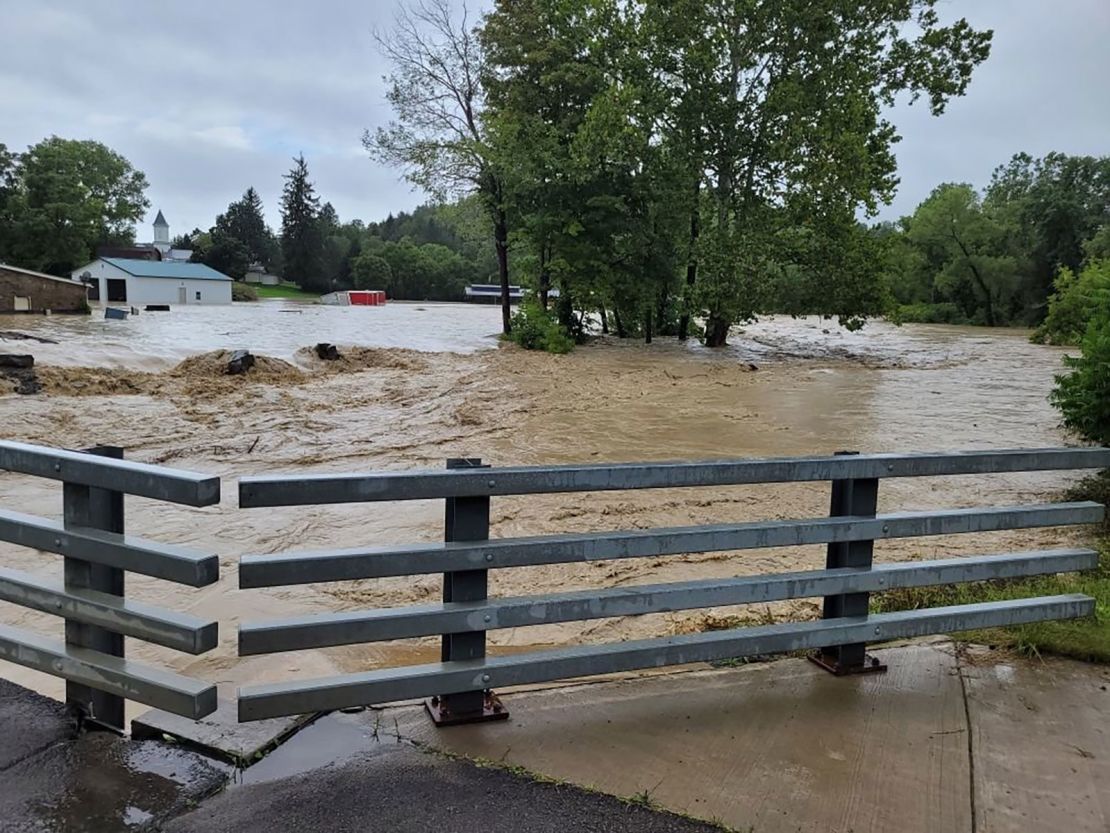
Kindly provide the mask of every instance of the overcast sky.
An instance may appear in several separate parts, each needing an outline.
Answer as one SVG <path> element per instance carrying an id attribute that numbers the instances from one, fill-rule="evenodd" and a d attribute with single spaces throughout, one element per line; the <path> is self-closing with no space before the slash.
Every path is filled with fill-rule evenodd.
<path id="1" fill-rule="evenodd" d="M 3 42 L 0 52 L 0 142 L 18 151 L 48 135 L 98 139 L 124 155 L 149 178 L 150 217 L 138 231 L 139 240 L 150 239 L 149 222 L 162 208 L 174 234 L 209 225 L 250 184 L 262 194 L 269 221 L 277 227 L 281 178 L 298 152 L 304 152 L 319 194 L 334 204 L 341 218 L 381 219 L 389 212 L 412 208 L 425 199 L 390 170 L 369 161 L 359 142 L 363 130 L 388 120 L 382 77 L 385 69 L 373 46 L 372 28 L 389 24 L 394 4 L 388 0 L 193 0 L 189 2 L 153 0 L 0 0 Z M 1039 156 L 1053 149 L 1072 154 L 1110 155 L 1110 0 L 951 0 L 941 6 L 942 15 L 965 15 L 977 27 L 995 29 L 992 57 L 977 70 L 967 96 L 951 103 L 945 116 L 933 119 L 925 106 L 897 107 L 891 116 L 905 139 L 896 147 L 902 184 L 895 202 L 881 216 L 892 219 L 912 210 L 937 182 L 955 180 L 984 185 L 994 167 L 1020 150 Z"/>

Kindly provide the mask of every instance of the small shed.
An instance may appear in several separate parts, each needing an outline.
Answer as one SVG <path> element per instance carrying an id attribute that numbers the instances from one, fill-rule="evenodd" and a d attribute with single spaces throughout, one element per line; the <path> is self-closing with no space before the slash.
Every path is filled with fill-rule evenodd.
<path id="1" fill-rule="evenodd" d="M 82 283 L 0 263 L 0 313 L 36 313 L 53 312 L 82 313 L 88 310 L 86 286 Z"/>
<path id="2" fill-rule="evenodd" d="M 102 257 L 74 271 L 71 277 L 90 285 L 89 299 L 106 303 L 120 303 L 134 306 L 151 305 L 199 305 L 230 304 L 232 300 L 232 278 L 204 264 Z"/>

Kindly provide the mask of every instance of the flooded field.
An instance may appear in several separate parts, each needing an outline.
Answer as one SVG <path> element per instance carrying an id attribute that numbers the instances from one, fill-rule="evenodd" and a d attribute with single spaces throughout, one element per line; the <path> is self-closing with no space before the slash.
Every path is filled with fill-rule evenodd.
<path id="1" fill-rule="evenodd" d="M 224 684 L 324 674 L 438 657 L 434 641 L 418 640 L 253 658 L 236 658 L 236 625 L 240 620 L 438 600 L 440 576 L 238 591 L 236 563 L 242 553 L 438 540 L 443 531 L 440 501 L 238 511 L 235 479 L 259 473 L 439 468 L 446 457 L 475 456 L 495 465 L 780 456 L 837 451 L 931 450 L 1054 445 L 1064 441 L 1046 398 L 1063 351 L 1029 344 L 1025 332 L 875 323 L 853 335 L 818 320 L 773 319 L 734 332 L 734 347 L 720 353 L 663 339 L 652 345 L 601 340 L 564 357 L 530 353 L 496 344 L 498 311 L 492 307 L 401 305 L 366 310 L 318 307 L 283 313 L 288 304 L 203 310 L 143 315 L 131 321 L 9 318 L 0 327 L 53 338 L 59 345 L 20 342 L 38 357 L 46 390 L 39 396 L 0 395 L 0 436 L 70 448 L 101 442 L 125 447 L 128 458 L 218 474 L 225 479 L 220 506 L 194 511 L 129 498 L 128 529 L 136 534 L 219 552 L 223 571 L 219 584 L 196 591 L 129 575 L 128 594 L 220 620 L 221 645 L 205 657 L 190 657 L 129 640 L 128 653 Z M 827 483 L 493 499 L 494 537 L 826 515 Z M 491 592 L 500 595 L 769 572 L 823 565 L 823 547 L 804 547 L 494 571 Z M 1066 473 L 885 481 L 880 488 L 880 511 L 1051 500 L 1074 475 Z M 731 610 L 712 610 L 492 632 L 492 650 L 665 634 L 709 626 Z M 1076 540 L 1078 531 L 1029 531 L 879 543 L 877 559 L 894 560 L 995 551 Z M 1 475 L 0 506 L 59 518 L 61 488 L 17 475 Z M 240 346 L 274 358 L 246 377 L 221 376 L 219 357 L 189 355 Z M 0 563 L 20 569 L 59 575 L 62 559 L 0 544 Z M 0 621 L 58 635 L 60 621 L 3 605 Z M 741 613 L 754 617 L 817 614 L 816 600 L 800 600 Z M 8 665 L 4 676 L 58 695 L 62 683 Z M 304 348 L 323 340 L 339 343 L 346 359 L 325 364 Z"/>

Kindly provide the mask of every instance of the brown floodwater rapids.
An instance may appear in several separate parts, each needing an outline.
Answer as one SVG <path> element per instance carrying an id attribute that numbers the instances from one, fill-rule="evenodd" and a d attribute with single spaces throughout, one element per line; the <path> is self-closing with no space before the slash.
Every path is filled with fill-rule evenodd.
<path id="1" fill-rule="evenodd" d="M 233 337 L 183 333 L 205 319 L 195 311 L 142 315 L 142 332 L 118 326 L 102 347 L 103 321 L 7 318 L 0 327 L 51 337 L 58 345 L 19 342 L 18 351 L 39 355 L 44 392 L 36 396 L 0 395 L 0 437 L 63 447 L 112 444 L 124 447 L 128 458 L 220 475 L 224 498 L 218 506 L 195 510 L 128 497 L 127 528 L 133 534 L 219 553 L 221 580 L 196 590 L 129 574 L 127 595 L 220 621 L 220 647 L 198 658 L 128 639 L 127 655 L 219 683 L 228 697 L 238 684 L 339 673 L 438 658 L 437 643 L 427 639 L 243 658 L 236 657 L 236 626 L 240 621 L 439 600 L 439 575 L 239 591 L 236 562 L 243 553 L 436 541 L 442 537 L 442 501 L 239 510 L 235 480 L 254 474 L 440 468 L 447 457 L 479 457 L 494 465 L 789 456 L 852 449 L 866 452 L 1050 446 L 1066 441 L 1047 399 L 1063 350 L 1029 344 L 1025 331 L 872 323 L 856 334 L 815 319 L 774 318 L 733 331 L 733 348 L 717 352 L 664 339 L 650 345 L 605 338 L 560 357 L 496 345 L 497 309 L 428 304 L 388 306 L 389 320 L 363 309 L 360 327 L 347 308 L 316 308 L 292 314 L 237 305 L 218 312 Z M 492 502 L 492 537 L 824 516 L 828 510 L 828 483 L 494 498 Z M 492 571 L 491 594 L 514 595 L 821 567 L 824 547 L 798 547 Z M 491 651 L 661 635 L 713 626 L 729 614 L 757 618 L 817 615 L 819 600 L 796 600 L 764 608 L 712 609 L 491 632 Z M 880 512 L 1053 500 L 1074 472 L 886 480 L 880 487 Z M 1063 544 L 1082 539 L 1083 530 L 1043 530 L 878 542 L 877 560 L 904 560 Z M 60 519 L 60 484 L 0 473 L 0 506 Z M 0 565 L 60 577 L 61 558 L 0 543 Z M 222 376 L 219 349 L 242 346 L 270 357 L 244 377 Z M 0 604 L 0 622 L 60 636 L 60 619 Z M 63 682 L 7 664 L 3 676 L 59 697 Z M 342 362 L 322 363 L 306 347 L 322 339 L 340 344 Z M 277 327 L 308 314 L 312 319 L 253 340 L 261 319 Z M 187 354 L 174 344 L 175 331 L 187 342 Z"/>

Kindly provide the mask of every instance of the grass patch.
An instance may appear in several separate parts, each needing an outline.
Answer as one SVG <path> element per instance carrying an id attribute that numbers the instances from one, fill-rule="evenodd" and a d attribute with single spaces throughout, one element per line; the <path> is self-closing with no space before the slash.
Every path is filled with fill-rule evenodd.
<path id="1" fill-rule="evenodd" d="M 1072 593 L 1087 594 L 1096 600 L 1096 615 L 1082 619 L 1042 622 L 1003 628 L 993 628 L 966 632 L 960 637 L 970 641 L 1011 649 L 1026 654 L 1048 653 L 1088 661 L 1110 663 L 1110 538 L 1100 541 L 1099 567 L 1088 572 L 1050 575 L 1020 579 L 892 590 L 871 597 L 871 611 L 877 613 Z"/>
<path id="2" fill-rule="evenodd" d="M 260 299 L 287 299 L 318 300 L 320 296 L 316 293 L 304 291 L 295 285 L 283 283 L 276 286 L 262 285 L 252 285 Z"/>

